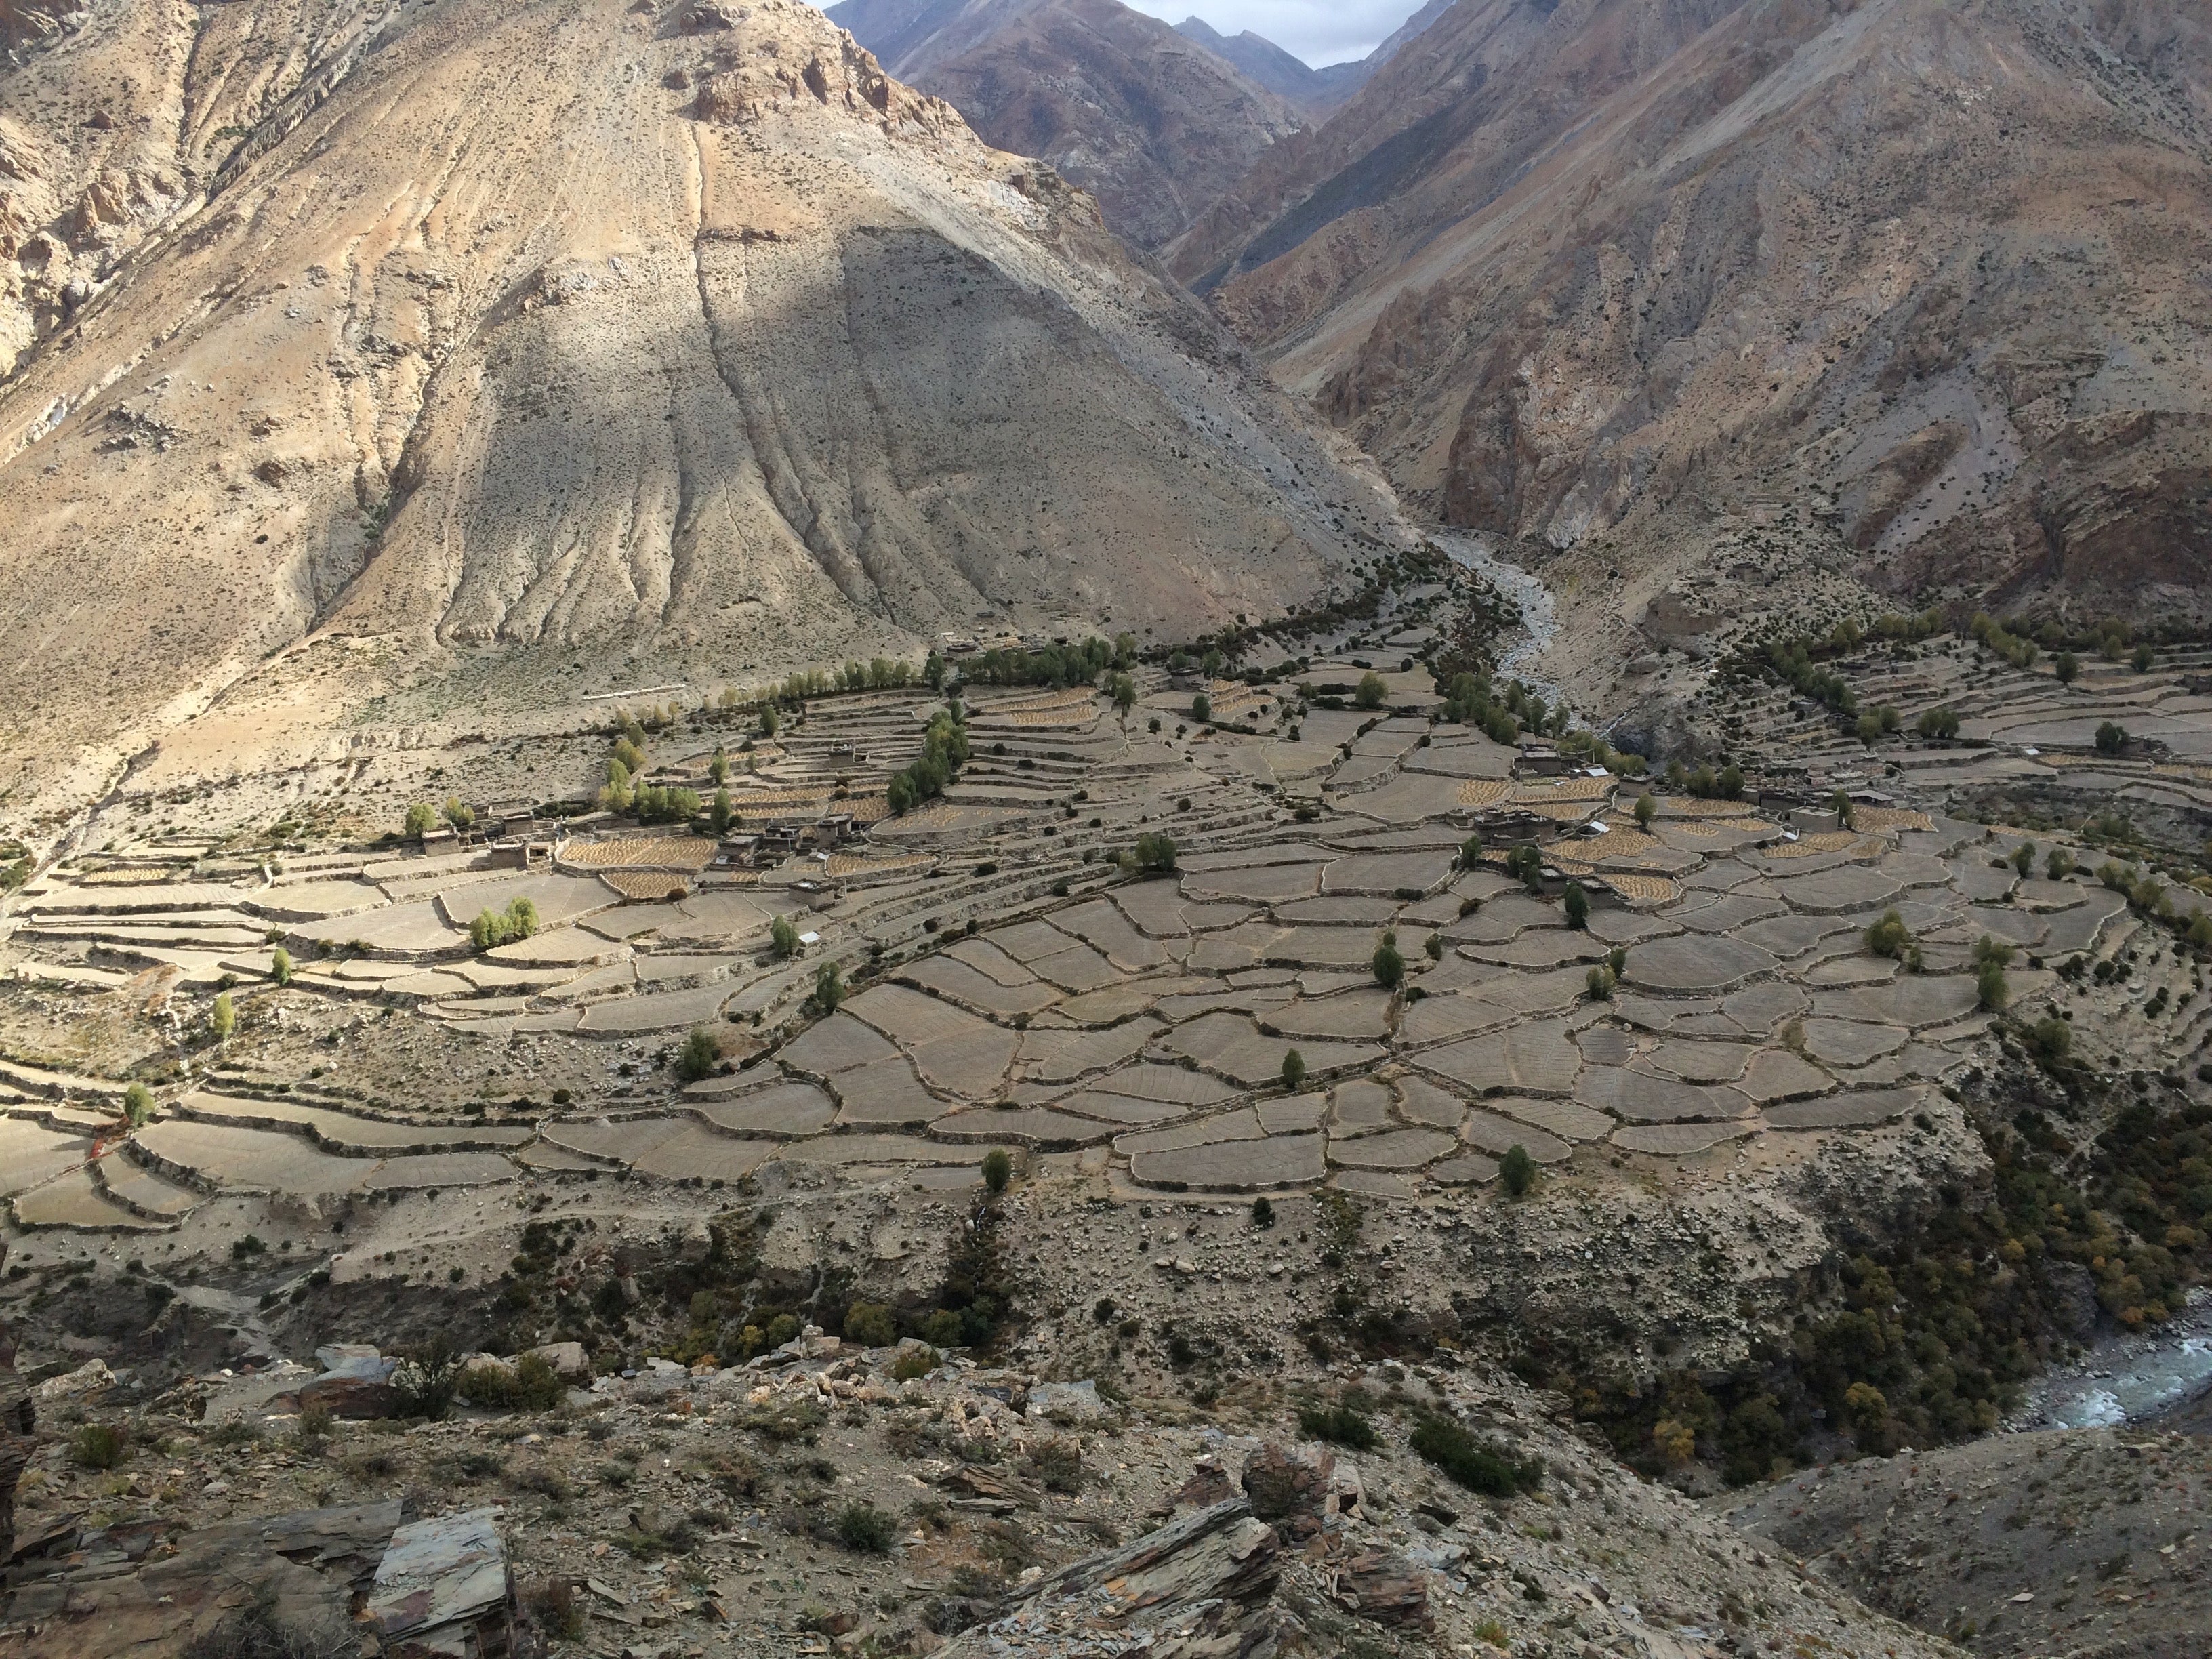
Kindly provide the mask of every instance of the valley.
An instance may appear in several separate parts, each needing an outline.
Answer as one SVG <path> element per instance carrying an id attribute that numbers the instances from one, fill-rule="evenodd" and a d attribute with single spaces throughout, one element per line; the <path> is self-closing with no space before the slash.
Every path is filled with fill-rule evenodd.
<path id="1" fill-rule="evenodd" d="M 314 7 L 94 3 L 0 20 L 0 1659 L 696 1659 L 790 1654 L 1149 1659 L 2179 1656 L 2201 1639 L 2212 1295 L 2212 646 L 2203 616 L 2206 38 L 2169 0 L 1443 1 L 1377 21 L 1371 55 L 1316 66 L 1213 11 L 1172 26 L 1109 1 L 336 0 Z"/>

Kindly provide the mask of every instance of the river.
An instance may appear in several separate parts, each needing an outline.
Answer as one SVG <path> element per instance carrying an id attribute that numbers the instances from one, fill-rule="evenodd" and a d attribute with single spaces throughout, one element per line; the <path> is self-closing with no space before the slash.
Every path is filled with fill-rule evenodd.
<path id="1" fill-rule="evenodd" d="M 1557 684 L 1532 674 L 1528 667 L 1549 649 L 1559 630 L 1553 592 L 1537 576 L 1520 567 L 1495 556 L 1485 539 L 1465 532 L 1431 528 L 1426 533 L 1453 562 L 1491 584 L 1518 607 L 1522 621 L 1522 637 L 1499 657 L 1496 669 L 1500 678 L 1518 679 L 1554 705 L 1561 699 Z"/>

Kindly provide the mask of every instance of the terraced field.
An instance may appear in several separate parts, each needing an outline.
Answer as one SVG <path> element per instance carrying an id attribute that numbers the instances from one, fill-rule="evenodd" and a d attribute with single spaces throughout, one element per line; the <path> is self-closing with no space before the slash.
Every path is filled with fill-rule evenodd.
<path id="1" fill-rule="evenodd" d="M 569 824 L 531 870 L 498 846 L 440 856 L 320 854 L 282 870 L 197 843 L 150 845 L 50 872 L 21 898 L 8 951 L 21 973 L 112 975 L 132 996 L 200 1000 L 220 981 L 267 1009 L 368 1006 L 480 1042 L 493 1074 L 507 1043 L 569 1043 L 631 1057 L 703 1030 L 725 1059 L 690 1085 L 627 1060 L 605 1099 L 503 1100 L 465 1120 L 424 1114 L 373 1085 L 266 1074 L 240 1062 L 164 1093 L 153 1122 L 125 1136 L 103 1107 L 82 1111 L 107 1146 L 21 1090 L 0 1122 L 18 1224 L 103 1231 L 169 1225 L 212 1196 L 254 1193 L 311 1202 L 605 1172 L 710 1186 L 790 1168 L 957 1187 L 994 1146 L 1103 1179 L 1122 1197 L 1324 1187 L 1403 1201 L 1494 1181 L 1506 1153 L 1601 1172 L 1752 1153 L 1770 1161 L 1941 1110 L 1936 1084 L 1975 1051 L 1988 1027 L 1971 958 L 1985 935 L 2016 946 L 2014 1007 L 2044 997 L 2057 959 L 2097 951 L 2130 925 L 2123 899 L 2088 878 L 2027 878 L 2003 860 L 2014 840 L 1933 812 L 1866 805 L 1846 829 L 1820 811 L 1660 796 L 1648 826 L 1627 811 L 1642 788 L 1601 772 L 1539 775 L 1478 732 L 1432 721 L 1421 697 L 1371 715 L 1219 684 L 1216 706 L 1257 736 L 1169 719 L 1188 695 L 1157 689 L 1127 717 L 1084 691 L 978 692 L 968 713 L 974 757 L 943 798 L 901 817 L 874 817 L 859 841 L 759 870 L 732 866 L 696 836 Z M 828 701 L 754 759 L 739 800 L 775 811 L 868 799 L 912 753 L 932 705 L 878 696 Z M 532 937 L 479 951 L 466 924 L 526 896 L 544 923 Z M 1919 945 L 1919 972 L 1867 950 L 1866 928 L 1893 909 Z M 1173 872 L 1127 872 L 1113 858 L 1146 830 L 1175 836 Z M 809 998 L 823 963 L 836 963 L 852 993 L 826 1017 Z M 1528 881 L 1505 872 L 1513 843 L 1534 836 L 1543 872 Z M 770 949 L 778 916 L 811 938 L 795 962 Z M 1374 958 L 1387 938 L 1405 965 L 1402 984 L 1379 984 Z M 1586 926 L 1571 927 L 1562 894 L 1572 880 L 1589 899 Z M 673 882 L 641 899 L 617 879 L 643 870 Z M 118 1085 L 82 1079 L 42 1092 L 64 1098 Z M 295 960 L 288 987 L 272 980 L 278 943 Z M 1492 842 L 1470 867 L 1462 843 L 1487 829 Z"/>

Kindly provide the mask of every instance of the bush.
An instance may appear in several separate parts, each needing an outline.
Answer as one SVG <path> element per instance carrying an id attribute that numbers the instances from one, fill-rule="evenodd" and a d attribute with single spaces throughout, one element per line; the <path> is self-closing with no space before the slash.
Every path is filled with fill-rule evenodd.
<path id="1" fill-rule="evenodd" d="M 1395 933 L 1386 933 L 1373 953 L 1371 965 L 1376 981 L 1384 988 L 1395 991 L 1402 983 L 1405 976 L 1405 961 L 1397 946 Z"/>
<path id="2" fill-rule="evenodd" d="M 1361 709 L 1371 711 L 1381 708 L 1388 696 L 1388 686 L 1378 673 L 1369 672 L 1358 681 L 1353 700 Z"/>
<path id="3" fill-rule="evenodd" d="M 539 916 L 534 902 L 526 896 L 517 896 L 502 911 L 496 912 L 486 907 L 470 925 L 471 945 L 481 951 L 533 936 L 539 928 Z"/>
<path id="4" fill-rule="evenodd" d="M 1896 909 L 1890 908 L 1868 929 L 1864 936 L 1867 947 L 1873 955 L 1900 960 L 1912 943 L 1912 936 Z"/>
<path id="5" fill-rule="evenodd" d="M 1280 1071 L 1281 1079 L 1285 1089 L 1294 1092 L 1300 1089 L 1307 1073 L 1306 1066 L 1298 1050 L 1293 1048 L 1285 1053 Z"/>
<path id="6" fill-rule="evenodd" d="M 2100 753 L 2116 756 L 2124 750 L 2128 741 L 2128 734 L 2116 723 L 2108 720 L 2100 723 L 2096 731 L 2094 739 L 2095 747 Z"/>
<path id="7" fill-rule="evenodd" d="M 1212 711 L 1210 697 L 1201 691 L 1194 697 L 1191 708 L 1191 714 L 1194 720 L 1201 725 L 1211 724 Z"/>
<path id="8" fill-rule="evenodd" d="M 2027 1046 L 2039 1060 L 2053 1063 L 2063 1061 L 2070 1055 L 2073 1040 L 2072 1028 L 2067 1021 L 2056 1016 L 2047 1016 L 2037 1021 L 2026 1033 Z"/>
<path id="9" fill-rule="evenodd" d="M 1533 1460 L 1518 1460 L 1499 1449 L 1480 1442 L 1458 1423 L 1443 1417 L 1429 1417 L 1421 1422 L 1410 1438 L 1410 1447 L 1455 1483 L 1479 1494 L 1508 1498 L 1541 1486 L 1542 1467 Z"/>
<path id="10" fill-rule="evenodd" d="M 901 1352 L 894 1362 L 890 1374 L 897 1381 L 915 1380 L 927 1376 L 941 1364 L 941 1356 L 933 1348 L 922 1346 L 908 1349 Z"/>
<path id="11" fill-rule="evenodd" d="M 1009 1185 L 1013 1170 L 1013 1162 L 1010 1153 L 1003 1149 L 994 1149 L 984 1157 L 981 1164 L 981 1174 L 988 1189 L 994 1194 L 1004 1194 Z"/>
<path id="12" fill-rule="evenodd" d="M 1581 930 L 1586 926 L 1589 908 L 1589 896 L 1580 883 L 1570 881 L 1565 891 L 1564 904 L 1565 918 L 1570 929 Z"/>
<path id="13" fill-rule="evenodd" d="M 71 1443 L 70 1453 L 71 1462 L 85 1469 L 112 1471 L 130 1455 L 130 1437 L 127 1425 L 88 1422 L 79 1428 Z"/>
<path id="14" fill-rule="evenodd" d="M 1270 1199 L 1263 1195 L 1254 1199 L 1250 1211 L 1251 1222 L 1255 1228 L 1264 1230 L 1274 1226 L 1276 1218 L 1273 1206 Z"/>
<path id="15" fill-rule="evenodd" d="M 1916 724 L 1917 732 L 1922 738 L 1948 740 L 1957 738 L 1960 725 L 1960 717 L 1947 706 L 1926 711 L 1920 715 Z"/>
<path id="16" fill-rule="evenodd" d="M 2077 678 L 2079 670 L 2078 659 L 2071 651 L 2060 651 L 2054 659 L 2054 668 L 2057 678 L 2063 684 L 2070 685 Z"/>
<path id="17" fill-rule="evenodd" d="M 834 960 L 820 963 L 816 974 L 814 987 L 814 1000 L 824 1014 L 834 1013 L 843 1001 L 846 991 L 839 965 Z"/>
<path id="18" fill-rule="evenodd" d="M 1300 1410 L 1299 1430 L 1307 1437 L 1361 1450 L 1370 1450 L 1380 1444 L 1380 1436 L 1370 1420 L 1349 1407 L 1341 1404 L 1329 1407 L 1311 1407 Z"/>
<path id="19" fill-rule="evenodd" d="M 720 1064 L 720 1055 L 713 1033 L 702 1026 L 693 1028 L 679 1048 L 677 1067 L 679 1076 L 688 1082 L 700 1081 L 714 1074 Z"/>
<path id="20" fill-rule="evenodd" d="M 144 1083 L 133 1081 L 125 1091 L 124 1112 L 126 1120 L 133 1128 L 141 1127 L 149 1120 L 155 1109 L 155 1100 L 150 1090 Z"/>
<path id="21" fill-rule="evenodd" d="M 548 1635 L 564 1641 L 580 1641 L 587 1631 L 585 1608 L 571 1581 L 564 1577 L 541 1579 L 524 1590 L 521 1598 L 523 1607 L 532 1620 Z"/>
<path id="22" fill-rule="evenodd" d="M 294 963 L 287 950 L 280 946 L 271 952 L 271 975 L 275 984 L 280 988 L 286 987 L 292 981 Z"/>
<path id="23" fill-rule="evenodd" d="M 847 1340 L 867 1348 L 889 1347 L 897 1340 L 892 1313 L 887 1305 L 855 1303 L 847 1310 L 844 1321 L 844 1335 Z"/>
<path id="24" fill-rule="evenodd" d="M 1079 1443 L 1072 1437 L 1055 1437 L 1043 1441 L 1030 1453 L 1028 1467 L 1047 1490 L 1068 1496 L 1080 1492 L 1083 1483 L 1084 1472 Z"/>
<path id="25" fill-rule="evenodd" d="M 229 993 L 224 990 L 216 997 L 210 1013 L 210 1029 L 217 1042 L 227 1041 L 234 1032 L 236 1025 L 235 1006 Z"/>
<path id="26" fill-rule="evenodd" d="M 2154 665 L 2155 659 L 2152 647 L 2146 643 L 2136 646 L 2131 658 L 2131 665 L 2137 673 L 2148 672 Z"/>
<path id="27" fill-rule="evenodd" d="M 510 1366 L 474 1365 L 460 1372 L 453 1391 L 461 1401 L 481 1408 L 542 1412 L 554 1409 L 566 1401 L 567 1386 L 551 1364 L 538 1354 L 523 1354 Z"/>
<path id="28" fill-rule="evenodd" d="M 1459 865 L 1462 870 L 1473 870 L 1478 868 L 1481 863 L 1482 841 L 1478 834 L 1469 836 L 1463 842 L 1460 850 Z"/>
<path id="29" fill-rule="evenodd" d="M 1605 963 L 1591 966 L 1586 975 L 1587 995 L 1592 1000 L 1611 1000 L 1617 984 L 1615 971 Z"/>
<path id="30" fill-rule="evenodd" d="M 2002 963 L 1993 960 L 1982 963 L 1978 970 L 1976 979 L 1978 1005 L 1981 1009 L 1990 1012 L 2002 1012 L 2008 1000 L 2008 988 Z"/>
<path id="31" fill-rule="evenodd" d="M 1173 838 L 1163 833 L 1146 832 L 1139 834 L 1129 862 L 1135 869 L 1149 873 L 1171 873 L 1176 867 L 1177 848 Z"/>
<path id="32" fill-rule="evenodd" d="M 890 1514 L 866 1502 L 849 1504 L 837 1513 L 830 1526 L 836 1538 L 848 1548 L 861 1553 L 887 1554 L 896 1535 L 896 1523 Z"/>
<path id="33" fill-rule="evenodd" d="M 398 1401 L 398 1416 L 438 1421 L 447 1418 L 459 1390 L 461 1377 L 459 1359 L 447 1339 L 441 1335 L 406 1354 L 394 1369 L 390 1380 Z"/>
<path id="34" fill-rule="evenodd" d="M 1639 829 L 1648 830 L 1656 816 L 1657 808 L 1654 796 L 1647 791 L 1638 796 L 1634 806 L 1634 815 Z"/>
<path id="35" fill-rule="evenodd" d="M 2047 854 L 2045 860 L 2046 873 L 2051 880 L 2060 880 L 2071 874 L 2076 867 L 2075 860 L 2065 848 L 2053 847 Z"/>
<path id="36" fill-rule="evenodd" d="M 1509 1149 L 1499 1166 L 1500 1177 L 1507 1192 L 1515 1198 L 1522 1197 L 1530 1190 L 1534 1182 L 1536 1169 L 1534 1159 L 1522 1143 L 1515 1143 Z"/>

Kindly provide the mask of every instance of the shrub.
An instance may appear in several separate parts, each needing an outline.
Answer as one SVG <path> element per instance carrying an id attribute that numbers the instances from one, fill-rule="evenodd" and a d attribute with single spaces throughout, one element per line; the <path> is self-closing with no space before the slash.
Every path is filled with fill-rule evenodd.
<path id="1" fill-rule="evenodd" d="M 845 997 L 845 988 L 839 965 L 834 961 L 822 963 L 817 970 L 814 987 L 814 1000 L 825 1014 L 835 1012 Z"/>
<path id="2" fill-rule="evenodd" d="M 2064 1061 L 2070 1054 L 2073 1040 L 2072 1028 L 2067 1021 L 2056 1016 L 2046 1016 L 2035 1023 L 2026 1034 L 2027 1044 L 2038 1059 L 2051 1063 Z"/>
<path id="3" fill-rule="evenodd" d="M 2128 736 L 2123 728 L 2114 722 L 2109 720 L 2100 723 L 2096 731 L 2094 739 L 2095 747 L 2100 753 L 2116 756 L 2124 750 L 2128 741 Z"/>
<path id="4" fill-rule="evenodd" d="M 1380 1437 L 1371 1422 L 1347 1405 L 1302 1408 L 1299 1416 L 1300 1432 L 1309 1437 L 1360 1450 L 1371 1450 L 1380 1443 Z"/>
<path id="5" fill-rule="evenodd" d="M 1541 1486 L 1542 1467 L 1533 1460 L 1517 1460 L 1499 1448 L 1480 1443 L 1461 1425 L 1445 1417 L 1429 1417 L 1418 1425 L 1409 1441 L 1410 1447 L 1455 1483 L 1469 1490 L 1491 1497 L 1509 1498 Z"/>
<path id="6" fill-rule="evenodd" d="M 1298 1050 L 1293 1048 L 1285 1052 L 1280 1069 L 1281 1079 L 1286 1090 L 1295 1092 L 1302 1086 L 1307 1073 L 1306 1066 Z"/>
<path id="7" fill-rule="evenodd" d="M 1580 883 L 1570 881 L 1565 891 L 1564 904 L 1565 917 L 1570 929 L 1581 930 L 1586 926 L 1589 908 L 1589 896 Z"/>
<path id="8" fill-rule="evenodd" d="M 236 1025 L 235 1006 L 229 992 L 224 991 L 216 995 L 210 1013 L 210 1029 L 217 1042 L 227 1041 L 234 1032 Z"/>
<path id="9" fill-rule="evenodd" d="M 586 1611 L 571 1580 L 562 1577 L 538 1580 L 524 1591 L 521 1598 L 524 1609 L 533 1622 L 548 1635 L 566 1641 L 581 1641 L 586 1632 Z"/>
<path id="10" fill-rule="evenodd" d="M 1534 1159 L 1522 1143 L 1515 1143 L 1509 1149 L 1499 1166 L 1500 1177 L 1508 1193 L 1515 1198 L 1522 1197 L 1530 1190 L 1534 1182 L 1536 1169 Z"/>
<path id="11" fill-rule="evenodd" d="M 2070 685 L 2077 678 L 2079 670 L 2078 659 L 2071 651 L 2060 651 L 2054 659 L 2054 670 L 2057 679 L 2063 684 Z"/>
<path id="12" fill-rule="evenodd" d="M 1370 671 L 1361 678 L 1355 690 L 1354 701 L 1361 709 L 1372 711 L 1382 708 L 1388 695 L 1387 685 L 1379 674 Z"/>
<path id="13" fill-rule="evenodd" d="M 845 1338 L 864 1347 L 873 1348 L 890 1346 L 897 1340 L 896 1328 L 890 1307 L 883 1304 L 854 1304 L 845 1313 L 844 1333 Z"/>
<path id="14" fill-rule="evenodd" d="M 1656 817 L 1656 803 L 1653 795 L 1648 791 L 1638 796 L 1633 809 L 1635 817 L 1639 828 L 1647 830 Z"/>
<path id="15" fill-rule="evenodd" d="M 694 1027 L 680 1047 L 677 1068 L 680 1076 L 687 1082 L 696 1082 L 713 1075 L 720 1064 L 720 1055 L 713 1034 L 705 1026 Z"/>
<path id="16" fill-rule="evenodd" d="M 927 1376 L 939 1365 L 942 1358 L 934 1349 L 926 1346 L 906 1349 L 899 1354 L 891 1368 L 891 1375 L 895 1380 L 903 1381 L 917 1379 Z"/>
<path id="17" fill-rule="evenodd" d="M 551 1364 L 538 1354 L 523 1354 L 510 1366 L 477 1364 L 460 1372 L 453 1393 L 464 1402 L 483 1408 L 542 1412 L 554 1409 L 566 1401 L 567 1386 Z"/>
<path id="18" fill-rule="evenodd" d="M 2018 874 L 2024 878 L 2029 875 L 2033 866 L 2037 849 L 2033 842 L 2024 842 L 2012 853 L 2010 860 Z"/>
<path id="19" fill-rule="evenodd" d="M 1201 691 L 1194 696 L 1191 707 L 1191 714 L 1194 720 L 1201 725 L 1211 724 L 1212 711 L 1210 697 Z"/>
<path id="20" fill-rule="evenodd" d="M 988 1190 L 994 1194 L 1003 1194 L 1009 1185 L 1013 1170 L 1013 1163 L 1010 1153 L 1003 1149 L 994 1149 L 984 1157 L 981 1164 L 982 1177 Z"/>
<path id="21" fill-rule="evenodd" d="M 1886 910 L 1877 921 L 1869 927 L 1864 936 L 1867 947 L 1873 955 L 1900 960 L 1912 943 L 1912 936 L 1895 908 Z"/>
<path id="22" fill-rule="evenodd" d="M 1461 869 L 1473 870 L 1480 866 L 1481 861 L 1482 842 L 1479 834 L 1469 836 L 1462 845 L 1459 860 Z"/>
<path id="23" fill-rule="evenodd" d="M 448 1340 L 441 1336 L 404 1355 L 394 1370 L 390 1380 L 398 1398 L 400 1417 L 442 1420 L 449 1414 L 461 1381 L 459 1362 Z"/>
<path id="24" fill-rule="evenodd" d="M 2076 867 L 2075 860 L 2065 848 L 2054 847 L 2047 854 L 2045 860 L 2046 873 L 2051 880 L 2060 880 L 2071 874 Z"/>
<path id="25" fill-rule="evenodd" d="M 1981 1009 L 1990 1012 L 2002 1011 L 2008 1000 L 2008 988 L 2002 963 L 1993 960 L 1982 963 L 1976 975 L 1978 1005 Z"/>
<path id="26" fill-rule="evenodd" d="M 1081 1490 L 1084 1474 L 1080 1443 L 1073 1438 L 1062 1437 L 1045 1440 L 1032 1449 L 1028 1460 L 1029 1468 L 1048 1491 L 1063 1494 L 1075 1494 Z"/>
<path id="27" fill-rule="evenodd" d="M 151 1091 L 144 1083 L 134 1081 L 125 1090 L 124 1099 L 124 1115 L 133 1128 L 142 1127 L 151 1116 L 155 1109 L 155 1101 Z"/>
<path id="28" fill-rule="evenodd" d="M 1978 967 L 1994 964 L 2001 969 L 2010 964 L 2017 948 L 2008 941 L 2003 941 L 1984 933 L 1972 948 L 1972 958 Z"/>
<path id="29" fill-rule="evenodd" d="M 896 1525 L 891 1515 L 864 1502 L 849 1504 L 838 1512 L 830 1527 L 839 1542 L 856 1553 L 887 1555 L 896 1535 Z"/>
<path id="30" fill-rule="evenodd" d="M 83 1468 L 104 1471 L 114 1470 L 129 1456 L 131 1437 L 126 1425 L 101 1423 L 86 1423 L 78 1429 L 70 1444 L 70 1461 Z"/>
<path id="31" fill-rule="evenodd" d="M 1255 1199 L 1251 1206 L 1250 1214 L 1252 1224 L 1255 1228 L 1263 1230 L 1272 1228 L 1276 1219 L 1274 1208 L 1270 1199 L 1263 1195 Z"/>
<path id="32" fill-rule="evenodd" d="M 286 950 L 279 945 L 271 953 L 271 975 L 275 984 L 280 988 L 289 985 L 293 974 L 293 960 Z"/>
<path id="33" fill-rule="evenodd" d="M 2148 643 L 2138 645 L 2132 654 L 2131 665 L 2137 673 L 2148 672 L 2154 662 L 2154 653 Z"/>
<path id="34" fill-rule="evenodd" d="M 1610 1000 L 1617 986 L 1617 977 L 1613 970 L 1605 963 L 1591 966 L 1586 975 L 1587 996 L 1593 1000 Z"/>
<path id="35" fill-rule="evenodd" d="M 1371 960 L 1372 970 L 1376 982 L 1386 989 L 1395 990 L 1402 984 L 1405 975 L 1405 961 L 1397 946 L 1395 933 L 1386 933 L 1374 951 Z"/>
<path id="36" fill-rule="evenodd" d="M 1139 834 L 1129 863 L 1136 869 L 1149 873 L 1171 873 L 1176 867 L 1177 849 L 1174 839 L 1164 833 L 1146 832 Z"/>

